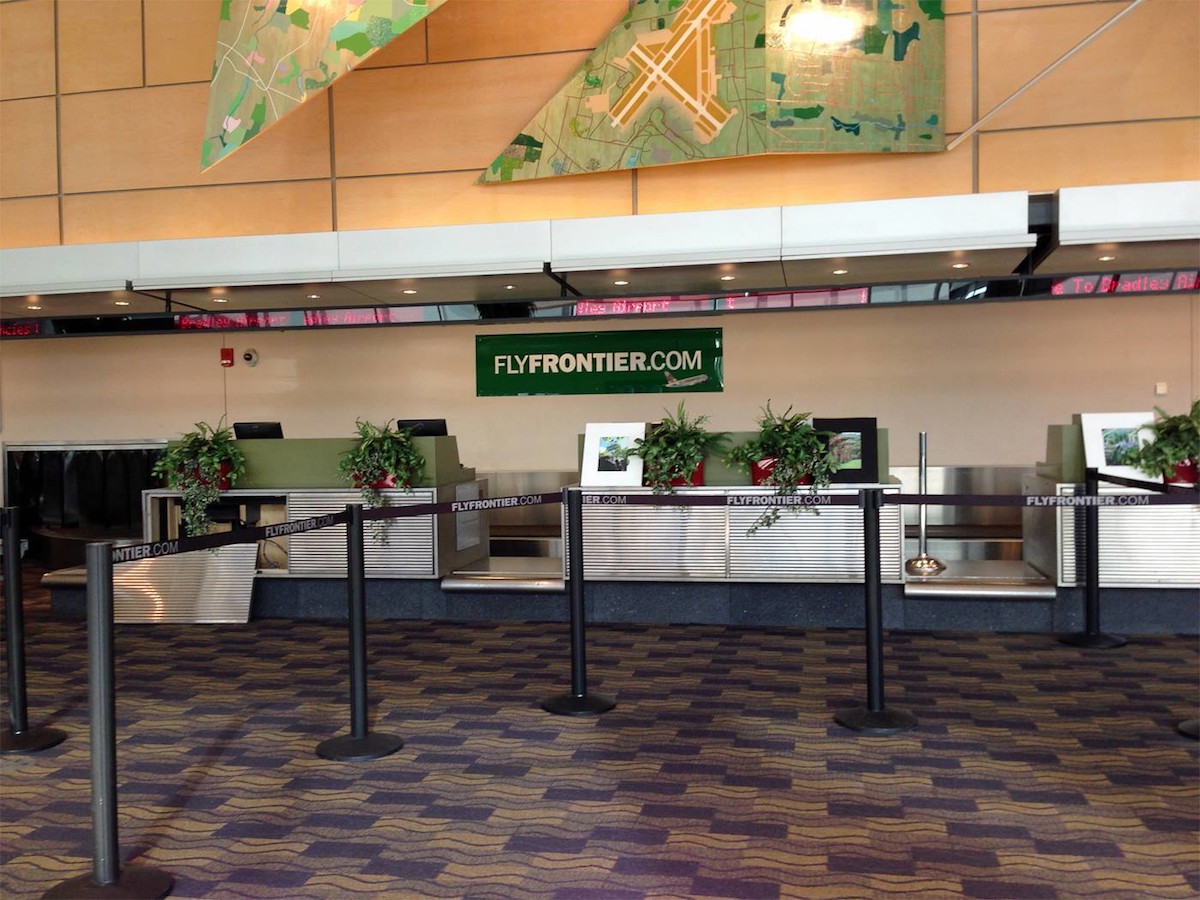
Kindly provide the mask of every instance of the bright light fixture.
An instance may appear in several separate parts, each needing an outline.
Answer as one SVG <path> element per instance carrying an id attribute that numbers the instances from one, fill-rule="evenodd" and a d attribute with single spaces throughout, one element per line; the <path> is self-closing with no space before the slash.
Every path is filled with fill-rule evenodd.
<path id="1" fill-rule="evenodd" d="M 848 269 L 835 269 L 831 274 L 838 275 L 844 275 L 848 274 Z"/>
<path id="2" fill-rule="evenodd" d="M 516 288 L 516 285 L 512 284 L 508 284 L 504 286 L 506 290 L 512 290 Z"/>
<path id="3" fill-rule="evenodd" d="M 130 305 L 130 301 L 120 300 L 115 301 L 115 305 L 120 306 L 126 306 Z"/>
<path id="4" fill-rule="evenodd" d="M 406 295 L 415 295 L 418 291 L 415 289 L 403 289 L 402 293 Z"/>
<path id="5" fill-rule="evenodd" d="M 952 264 L 952 268 L 957 269 L 965 269 L 970 267 L 970 263 L 961 262 Z"/>
<path id="6" fill-rule="evenodd" d="M 227 303 L 228 299 L 224 297 L 214 297 L 213 300 L 214 303 Z"/>
<path id="7" fill-rule="evenodd" d="M 1098 261 L 1107 262 L 1113 261 L 1117 258 L 1112 255 L 1104 255 L 1099 257 L 1098 256 Z"/>
<path id="8" fill-rule="evenodd" d="M 26 307 L 28 311 L 29 310 L 34 311 L 41 310 L 43 306 L 37 305 L 31 305 Z"/>
<path id="9" fill-rule="evenodd" d="M 736 280 L 736 276 L 732 275 L 725 275 L 720 277 L 720 280 L 726 282 Z"/>
<path id="10" fill-rule="evenodd" d="M 320 294 L 313 293 L 306 295 L 306 299 L 311 300 L 317 300 L 321 298 Z"/>
<path id="11" fill-rule="evenodd" d="M 612 283 L 617 286 L 624 286 L 630 283 L 626 280 L 616 280 Z"/>
<path id="12" fill-rule="evenodd" d="M 858 38 L 862 32 L 864 24 L 862 17 L 852 10 L 834 9 L 815 4 L 814 7 L 793 12 L 787 19 L 785 29 L 785 43 L 792 48 L 806 44 L 821 44 L 825 45 L 846 44 Z"/>

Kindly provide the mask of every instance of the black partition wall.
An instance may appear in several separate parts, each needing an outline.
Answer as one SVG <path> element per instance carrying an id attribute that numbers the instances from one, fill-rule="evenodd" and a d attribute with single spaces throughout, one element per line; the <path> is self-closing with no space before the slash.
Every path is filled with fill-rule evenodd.
<path id="1" fill-rule="evenodd" d="M 162 485 L 151 472 L 163 449 L 159 446 L 119 447 L 10 447 L 5 454 L 5 504 L 19 509 L 21 537 L 30 542 L 27 557 L 51 569 L 82 564 L 86 542 L 142 536 L 141 492 Z"/>

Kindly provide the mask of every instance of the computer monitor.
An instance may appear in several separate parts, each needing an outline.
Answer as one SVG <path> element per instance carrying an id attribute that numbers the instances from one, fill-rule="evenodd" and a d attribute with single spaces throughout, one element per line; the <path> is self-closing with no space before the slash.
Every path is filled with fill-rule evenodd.
<path id="1" fill-rule="evenodd" d="M 401 419 L 396 422 L 397 429 L 412 429 L 412 437 L 423 437 L 444 436 L 448 435 L 446 419 Z"/>
<path id="2" fill-rule="evenodd" d="M 248 439 L 279 439 L 284 437 L 280 422 L 238 422 L 233 424 L 234 437 L 239 440 Z"/>

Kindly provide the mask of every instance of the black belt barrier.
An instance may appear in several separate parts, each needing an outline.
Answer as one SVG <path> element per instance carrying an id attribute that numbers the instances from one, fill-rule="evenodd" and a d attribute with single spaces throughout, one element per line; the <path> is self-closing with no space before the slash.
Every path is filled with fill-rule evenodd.
<path id="1" fill-rule="evenodd" d="M 363 510 L 361 505 L 352 505 L 347 508 L 347 562 L 351 723 L 351 734 L 328 739 L 317 746 L 317 755 L 328 759 L 344 761 L 368 761 L 392 754 L 403 746 L 403 741 L 397 736 L 368 732 L 367 717 L 367 697 L 365 616 L 365 556 L 363 534 Z"/>
<path id="2" fill-rule="evenodd" d="M 172 876 L 157 869 L 143 866 L 119 866 L 118 837 L 113 640 L 113 592 L 111 543 L 92 543 L 86 546 L 87 584 L 88 670 L 93 838 L 93 870 L 91 875 L 78 876 L 61 883 L 44 894 L 46 898 L 77 900 L 84 898 L 159 898 L 168 896 L 175 882 Z"/>
<path id="3" fill-rule="evenodd" d="M 584 570 L 582 528 L 582 514 L 583 498 L 579 488 L 569 488 L 563 490 L 563 500 L 567 508 L 570 615 L 571 671 L 571 689 L 569 693 L 552 696 L 541 701 L 541 708 L 554 714 L 579 716 L 600 714 L 614 708 L 617 701 L 607 696 L 587 693 L 585 637 L 586 617 L 584 598 Z"/>
<path id="4" fill-rule="evenodd" d="M 10 705 L 9 730 L 0 733 L 0 753 L 37 752 L 57 745 L 66 739 L 66 733 L 58 729 L 44 726 L 30 728 L 28 724 L 25 670 L 24 619 L 18 510 L 14 507 L 5 507 L 0 513 L 2 517 L 4 556 L 4 595 L 6 622 L 7 678 Z"/>

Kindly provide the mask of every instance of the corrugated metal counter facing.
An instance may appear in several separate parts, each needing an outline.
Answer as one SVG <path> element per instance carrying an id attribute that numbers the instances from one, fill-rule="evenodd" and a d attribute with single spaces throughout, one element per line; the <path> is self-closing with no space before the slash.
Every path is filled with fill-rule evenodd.
<path id="1" fill-rule="evenodd" d="M 692 581 L 845 583 L 863 581 L 863 512 L 855 506 L 785 509 L 774 525 L 747 533 L 764 509 L 756 506 L 666 506 L 586 504 L 583 509 L 583 545 L 585 578 L 600 581 Z M 903 583 L 903 533 L 900 506 L 885 504 L 880 517 L 881 570 L 884 583 Z M 762 487 L 703 487 L 677 489 L 680 494 L 761 495 L 774 493 L 774 489 Z M 821 490 L 820 494 L 857 494 L 862 487 L 880 487 L 897 494 L 899 485 L 839 485 Z M 586 488 L 587 494 L 651 494 L 649 488 Z M 564 550 L 564 578 L 567 573 L 569 549 Z M 564 510 L 563 533 L 569 535 Z"/>

